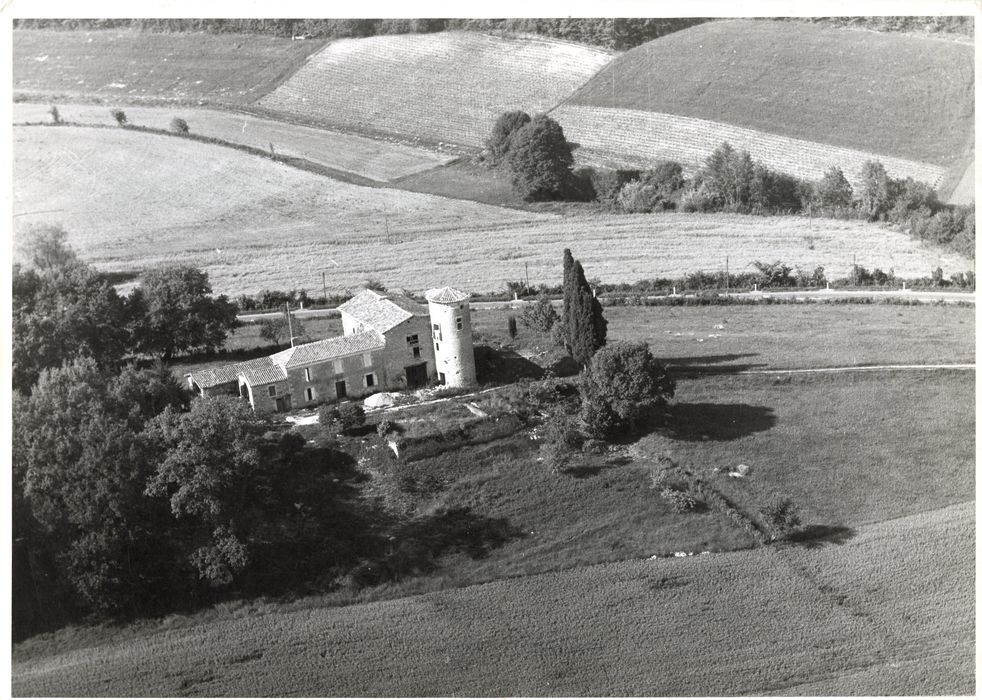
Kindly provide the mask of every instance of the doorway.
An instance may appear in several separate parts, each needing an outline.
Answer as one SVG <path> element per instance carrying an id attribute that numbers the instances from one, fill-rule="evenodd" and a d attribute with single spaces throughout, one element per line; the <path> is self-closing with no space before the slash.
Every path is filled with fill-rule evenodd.
<path id="1" fill-rule="evenodd" d="M 423 386 L 427 383 L 427 363 L 423 362 L 418 364 L 405 367 L 407 387 L 411 389 Z"/>

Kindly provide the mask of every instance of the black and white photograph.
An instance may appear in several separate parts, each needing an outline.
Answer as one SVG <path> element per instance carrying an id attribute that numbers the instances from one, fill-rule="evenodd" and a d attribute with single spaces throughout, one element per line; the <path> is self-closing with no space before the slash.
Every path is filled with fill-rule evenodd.
<path id="1" fill-rule="evenodd" d="M 342 4 L 7 0 L 0 8 L 7 220 L 3 364 L 10 390 L 4 403 L 5 616 L 10 696 L 18 697 L 497 697 L 975 696 L 976 550 L 975 32 L 978 3 L 662 3 Z"/>

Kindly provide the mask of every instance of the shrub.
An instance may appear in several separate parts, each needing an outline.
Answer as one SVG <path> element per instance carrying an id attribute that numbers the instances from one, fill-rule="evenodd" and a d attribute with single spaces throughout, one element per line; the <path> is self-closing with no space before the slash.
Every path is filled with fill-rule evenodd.
<path id="1" fill-rule="evenodd" d="M 391 433 L 397 432 L 399 427 L 398 424 L 391 420 L 387 419 L 381 419 L 376 425 L 376 432 L 380 437 L 384 437 Z"/>
<path id="2" fill-rule="evenodd" d="M 346 432 L 365 424 L 365 414 L 363 409 L 360 405 L 350 402 L 335 406 L 323 405 L 318 409 L 318 419 L 321 425 L 338 432 Z"/>
<path id="3" fill-rule="evenodd" d="M 517 336 L 518 331 L 517 326 L 517 318 L 513 315 L 509 315 L 507 319 L 508 331 L 509 337 L 514 340 Z"/>
<path id="4" fill-rule="evenodd" d="M 756 277 L 757 283 L 763 287 L 789 287 L 794 286 L 794 282 L 790 275 L 792 268 L 778 261 L 771 263 L 766 263 L 759 261 L 754 261 L 753 265 L 758 271 Z"/>
<path id="5" fill-rule="evenodd" d="M 113 118 L 119 126 L 125 126 L 127 123 L 127 117 L 124 111 L 120 109 L 113 109 L 110 113 Z"/>
<path id="6" fill-rule="evenodd" d="M 675 209 L 678 194 L 685 186 L 682 167 L 679 163 L 672 161 L 660 161 L 653 170 L 643 172 L 637 180 L 623 184 L 617 198 L 618 206 L 624 211 L 633 213 L 656 212 Z"/>
<path id="7" fill-rule="evenodd" d="M 189 127 L 187 122 L 183 118 L 175 117 L 170 121 L 170 128 L 172 132 L 181 135 L 187 135 L 189 132 Z"/>
<path id="8" fill-rule="evenodd" d="M 696 501 L 689 493 L 670 487 L 665 487 L 660 492 L 660 496 L 671 505 L 676 513 L 684 513 L 692 511 L 696 505 Z"/>
<path id="9" fill-rule="evenodd" d="M 770 532 L 771 541 L 787 539 L 797 528 L 800 524 L 800 518 L 798 508 L 791 499 L 785 496 L 779 496 L 761 509 L 760 514 L 765 525 Z"/>
<path id="10" fill-rule="evenodd" d="M 52 123 L 57 124 L 61 124 L 62 122 L 61 115 L 56 105 L 50 105 L 48 112 L 52 119 Z"/>
<path id="11" fill-rule="evenodd" d="M 668 399 L 674 396 L 675 382 L 664 366 L 656 361 L 646 344 L 622 342 L 601 348 L 593 357 L 581 376 L 580 390 L 582 403 L 581 419 L 592 436 L 607 438 L 635 430 L 642 421 L 649 419 L 665 407 Z"/>
<path id="12" fill-rule="evenodd" d="M 523 309 L 521 319 L 524 326 L 542 332 L 549 332 L 559 319 L 559 314 L 552 305 L 549 299 L 544 295 L 540 295 L 535 302 L 526 304 Z"/>

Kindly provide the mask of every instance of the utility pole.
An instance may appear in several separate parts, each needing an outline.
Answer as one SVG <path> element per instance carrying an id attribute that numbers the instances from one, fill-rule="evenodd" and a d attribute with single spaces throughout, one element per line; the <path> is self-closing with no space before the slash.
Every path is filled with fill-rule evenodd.
<path id="1" fill-rule="evenodd" d="M 529 294 L 530 292 L 529 273 L 528 268 L 528 264 L 526 261 L 525 265 L 526 281 L 526 293 Z"/>
<path id="2" fill-rule="evenodd" d="M 728 256 L 726 256 L 725 279 L 725 289 L 727 296 L 729 293 L 729 284 L 728 261 Z"/>
<path id="3" fill-rule="evenodd" d="M 324 298 L 324 303 L 326 307 L 327 301 L 326 278 L 326 272 L 322 270 L 322 283 Z"/>
<path id="4" fill-rule="evenodd" d="M 289 302 L 287 302 L 285 306 L 286 306 L 286 313 L 288 324 L 288 329 L 290 337 L 290 343 L 291 347 L 294 347 L 294 339 L 292 327 L 292 318 L 290 313 Z"/>

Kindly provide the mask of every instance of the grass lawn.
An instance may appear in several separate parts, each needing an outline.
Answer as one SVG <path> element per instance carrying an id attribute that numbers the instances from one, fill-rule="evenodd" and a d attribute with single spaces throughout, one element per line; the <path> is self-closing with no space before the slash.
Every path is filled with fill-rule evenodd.
<path id="1" fill-rule="evenodd" d="M 894 34 L 822 28 L 814 25 L 752 20 L 732 20 L 703 24 L 651 41 L 621 55 L 573 95 L 570 104 L 652 111 L 727 123 L 775 134 L 950 167 L 973 140 L 974 69 L 972 44 Z"/>
<path id="2" fill-rule="evenodd" d="M 605 307 L 609 341 L 645 341 L 658 359 L 682 369 L 725 372 L 740 369 L 779 369 L 882 364 L 946 364 L 975 362 L 975 309 L 970 307 L 933 306 L 795 304 L 791 305 L 667 307 Z M 473 311 L 473 329 L 487 339 L 508 345 L 507 316 L 521 312 L 500 309 Z M 533 332 L 519 322 L 518 350 L 532 357 L 553 348 L 545 334 Z"/>
<path id="3" fill-rule="evenodd" d="M 13 31 L 13 92 L 75 96 L 102 96 L 109 99 L 216 100 L 237 103 L 252 102 L 270 90 L 302 64 L 306 58 L 324 45 L 322 40 L 293 41 L 289 39 L 266 36 L 221 35 L 203 33 L 146 33 L 130 30 L 65 31 L 40 30 Z"/>
<path id="4" fill-rule="evenodd" d="M 13 695 L 284 696 L 676 696 L 893 694 L 970 694 L 974 693 L 974 503 L 860 528 L 848 542 L 811 549 L 759 549 L 737 553 L 595 566 L 339 609 L 318 608 L 301 601 L 286 609 L 262 604 L 229 608 L 193 627 L 172 619 L 97 646 L 53 648 L 45 639 L 14 648 L 11 670 Z"/>

